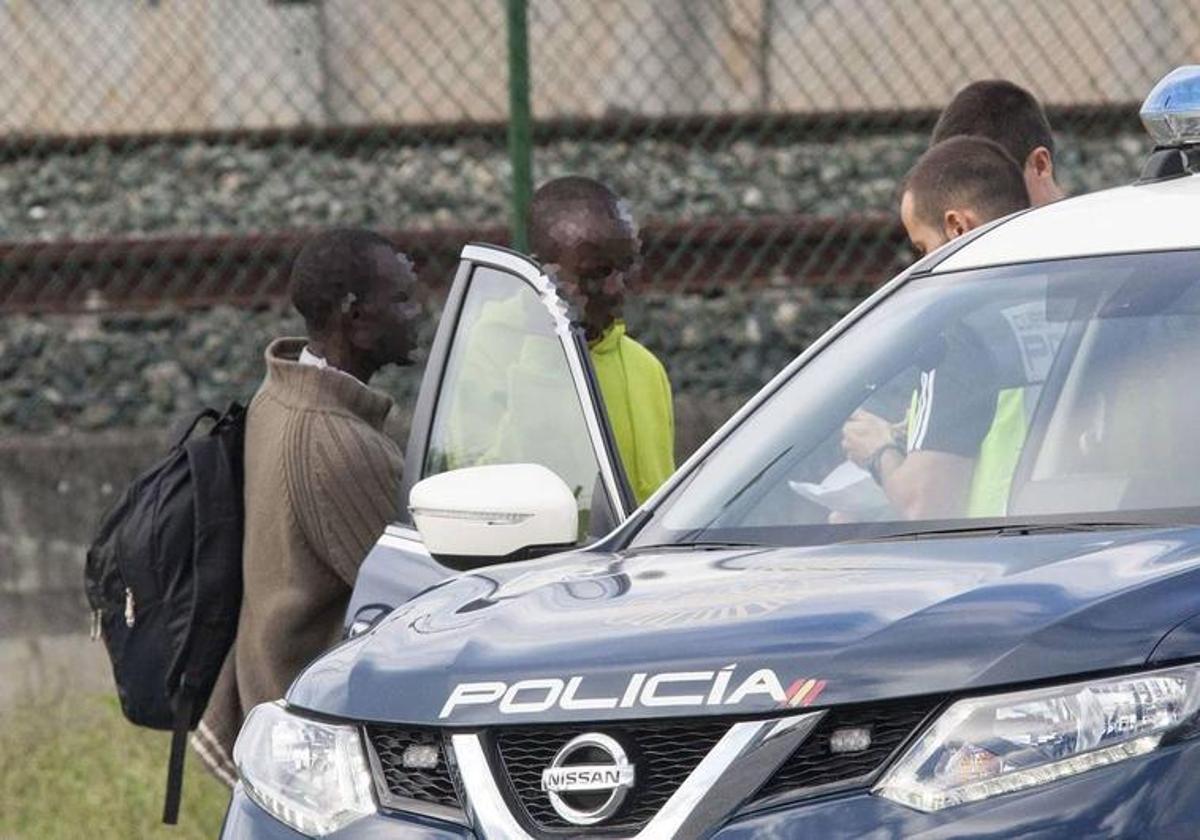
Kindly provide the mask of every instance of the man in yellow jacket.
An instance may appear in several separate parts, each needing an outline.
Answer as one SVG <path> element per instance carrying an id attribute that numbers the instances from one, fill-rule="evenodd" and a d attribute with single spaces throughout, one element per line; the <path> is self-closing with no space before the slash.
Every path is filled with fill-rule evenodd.
<path id="1" fill-rule="evenodd" d="M 674 422 L 671 386 L 664 367 L 652 353 L 628 335 L 622 313 L 626 293 L 639 281 L 641 239 L 627 203 L 601 182 L 572 175 L 547 182 L 534 193 L 531 207 L 529 231 L 533 253 L 559 283 L 560 290 L 574 310 L 573 315 L 584 328 L 604 404 L 622 461 L 638 504 L 646 500 L 674 470 Z"/>

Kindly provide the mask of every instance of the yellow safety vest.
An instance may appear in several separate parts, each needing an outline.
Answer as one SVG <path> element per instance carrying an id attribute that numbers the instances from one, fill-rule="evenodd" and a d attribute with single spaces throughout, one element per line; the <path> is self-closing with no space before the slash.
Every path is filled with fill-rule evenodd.
<path id="1" fill-rule="evenodd" d="M 1028 430 L 1023 387 L 1000 390 L 997 395 L 997 406 L 992 423 L 979 448 L 968 497 L 967 516 L 973 518 L 1001 517 L 1006 515 L 1008 498 L 1016 467 L 1024 445 Z M 908 414 L 908 437 L 912 438 L 918 394 L 914 391 Z"/>

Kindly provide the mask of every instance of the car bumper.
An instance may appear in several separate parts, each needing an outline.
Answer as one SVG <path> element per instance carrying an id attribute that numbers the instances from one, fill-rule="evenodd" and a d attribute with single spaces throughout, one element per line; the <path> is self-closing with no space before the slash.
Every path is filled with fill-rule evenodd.
<path id="1" fill-rule="evenodd" d="M 1168 749 L 1032 790 L 926 815 L 863 792 L 798 803 L 735 819 L 716 833 L 713 840 L 747 840 L 751 838 L 821 837 L 830 838 L 934 838 L 968 837 L 1077 838 L 1081 837 L 1178 838 L 1198 836 L 1200 813 L 1200 743 Z M 465 828 L 410 816 L 382 814 L 365 818 L 328 837 L 332 840 L 369 840 L 389 838 L 412 840 L 473 840 L 477 836 Z M 222 833 L 222 840 L 301 840 L 305 837 L 280 823 L 250 801 L 238 785 Z"/>
<path id="2" fill-rule="evenodd" d="M 413 816 L 397 816 L 380 814 L 361 819 L 341 830 L 325 836 L 326 840 L 378 840 L 400 838 L 407 840 L 460 840 L 467 838 L 474 840 L 475 835 L 464 828 Z M 298 832 L 280 822 L 252 801 L 239 783 L 235 788 L 220 836 L 222 840 L 305 840 L 310 836 Z"/>

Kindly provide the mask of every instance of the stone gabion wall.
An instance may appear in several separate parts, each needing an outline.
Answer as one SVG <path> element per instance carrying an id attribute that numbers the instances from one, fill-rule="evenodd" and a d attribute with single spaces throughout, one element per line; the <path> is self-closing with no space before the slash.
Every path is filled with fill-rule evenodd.
<path id="1" fill-rule="evenodd" d="M 43 155 L 0 161 L 0 237 L 13 240 L 151 233 L 210 233 L 273 230 L 340 224 L 398 228 L 505 223 L 508 217 L 508 166 L 503 147 L 465 140 L 434 147 L 322 149 L 284 146 L 261 148 L 238 144 L 161 144 L 120 151 L 99 146 L 80 153 Z M 929 141 L 924 133 L 909 132 L 831 142 L 759 144 L 743 139 L 717 149 L 644 138 L 628 142 L 564 140 L 539 146 L 534 157 L 536 181 L 570 173 L 601 177 L 628 197 L 641 218 L 683 219 L 792 212 L 831 216 L 854 212 L 894 212 L 896 184 Z M 1134 181 L 1151 144 L 1142 132 L 1090 138 L 1060 134 L 1056 159 L 1061 181 L 1071 192 L 1084 192 Z"/>

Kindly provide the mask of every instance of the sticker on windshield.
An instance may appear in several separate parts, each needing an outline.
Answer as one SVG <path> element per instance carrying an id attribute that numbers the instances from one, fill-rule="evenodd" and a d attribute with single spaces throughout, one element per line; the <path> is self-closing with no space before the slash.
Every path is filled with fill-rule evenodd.
<path id="1" fill-rule="evenodd" d="M 1044 382 L 1048 375 L 1051 364 L 1065 335 L 1068 324 L 1064 321 L 1051 321 L 1046 318 L 1046 301 L 1034 301 L 1028 303 L 1012 306 L 1001 311 L 1016 340 L 1026 380 L 1030 383 Z"/>

